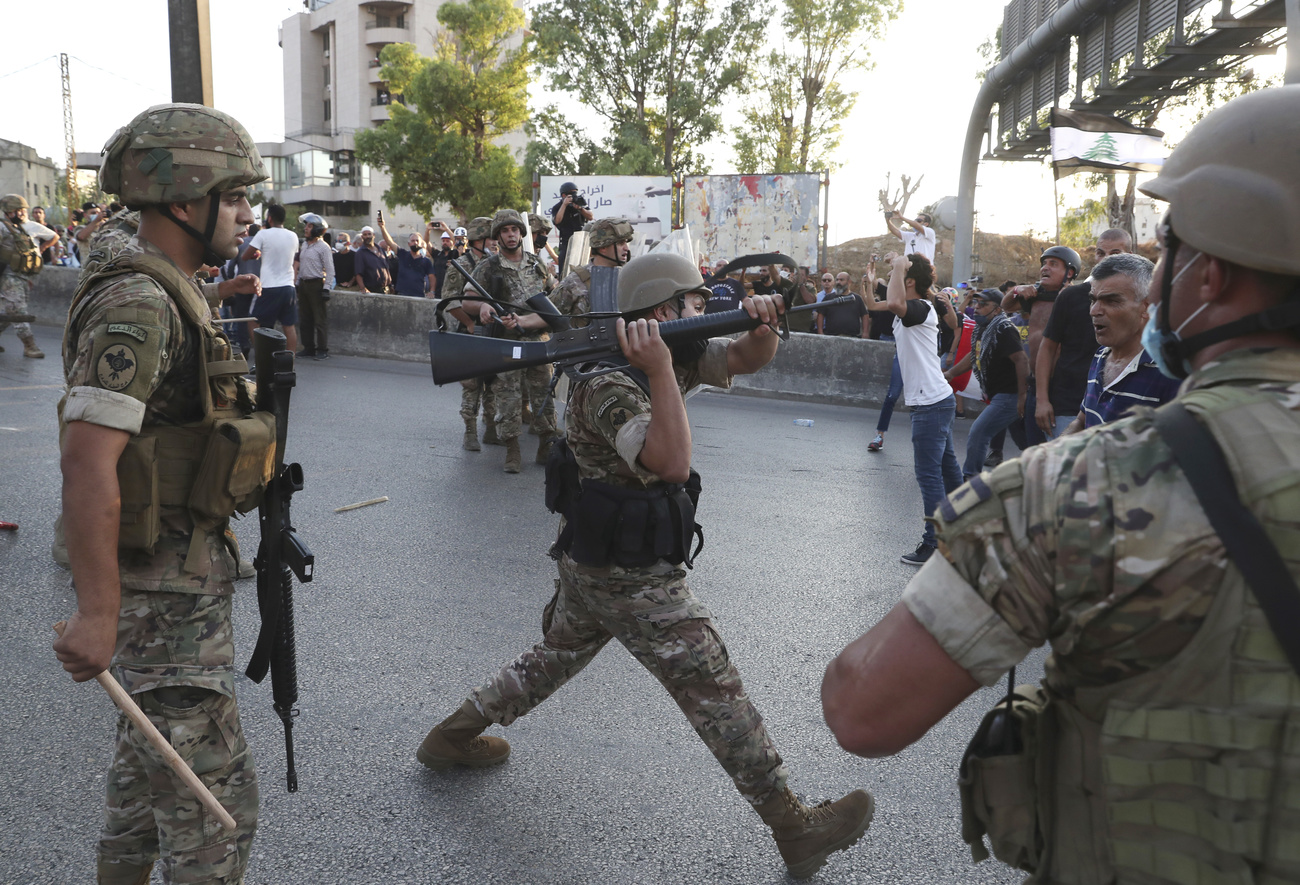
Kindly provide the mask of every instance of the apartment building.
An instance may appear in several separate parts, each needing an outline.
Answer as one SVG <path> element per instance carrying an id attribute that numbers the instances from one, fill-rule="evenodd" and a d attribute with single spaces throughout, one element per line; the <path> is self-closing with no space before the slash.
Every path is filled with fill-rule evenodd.
<path id="1" fill-rule="evenodd" d="M 39 156 L 34 148 L 18 142 L 0 139 L 0 194 L 23 194 L 31 207 L 42 206 L 48 210 L 57 204 L 61 205 L 67 198 L 57 192 L 58 171 L 53 160 Z"/>
<path id="2" fill-rule="evenodd" d="M 280 26 L 280 44 L 283 50 L 286 141 L 257 144 L 272 175 L 265 195 L 299 210 L 321 213 L 335 226 L 353 230 L 374 219 L 375 210 L 384 208 L 391 232 L 424 230 L 424 220 L 407 207 L 387 207 L 381 199 L 389 184 L 388 174 L 355 161 L 355 133 L 384 123 L 393 97 L 379 74 L 379 54 L 385 45 L 400 42 L 413 43 L 420 54 L 431 56 L 440 27 L 436 15 L 444 0 L 307 0 L 307 11 L 285 19 Z M 522 151 L 526 141 L 522 132 L 508 140 L 511 147 Z"/>

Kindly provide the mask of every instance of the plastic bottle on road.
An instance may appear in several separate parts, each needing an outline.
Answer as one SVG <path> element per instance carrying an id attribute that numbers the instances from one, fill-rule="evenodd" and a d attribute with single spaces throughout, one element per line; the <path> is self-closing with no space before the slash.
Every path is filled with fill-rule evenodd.
<path id="1" fill-rule="evenodd" d="M 799 426 L 810 427 L 814 426 L 814 420 L 809 418 L 798 418 L 793 420 L 793 424 Z"/>

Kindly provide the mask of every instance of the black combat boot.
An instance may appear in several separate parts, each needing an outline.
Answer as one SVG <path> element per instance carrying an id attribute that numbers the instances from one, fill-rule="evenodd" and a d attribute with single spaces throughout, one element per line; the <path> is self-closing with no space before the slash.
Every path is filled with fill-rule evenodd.
<path id="1" fill-rule="evenodd" d="M 472 701 L 466 700 L 460 709 L 431 730 L 417 751 L 417 759 L 431 770 L 443 770 L 457 764 L 475 768 L 491 766 L 505 762 L 510 753 L 509 744 L 503 739 L 491 736 L 481 737 L 482 732 L 491 724 L 478 710 Z"/>

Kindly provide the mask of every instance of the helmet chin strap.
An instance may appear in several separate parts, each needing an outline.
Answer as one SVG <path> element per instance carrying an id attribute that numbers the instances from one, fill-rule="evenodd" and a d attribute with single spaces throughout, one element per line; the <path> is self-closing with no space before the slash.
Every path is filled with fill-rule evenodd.
<path id="1" fill-rule="evenodd" d="M 214 191 L 208 194 L 210 201 L 207 222 L 203 233 L 176 217 L 172 212 L 169 205 L 164 205 L 159 207 L 161 214 L 170 220 L 202 246 L 204 250 L 202 262 L 210 266 L 218 266 L 227 261 L 225 257 L 216 252 L 212 239 L 215 234 L 220 209 L 221 193 Z"/>
<path id="2" fill-rule="evenodd" d="M 600 249 L 595 250 L 595 255 L 613 263 L 617 267 L 621 267 L 625 265 L 627 261 L 621 260 L 616 256 L 618 255 L 617 244 L 614 245 L 614 257 L 603 254 Z M 603 249 L 608 247 L 600 247 Z"/>

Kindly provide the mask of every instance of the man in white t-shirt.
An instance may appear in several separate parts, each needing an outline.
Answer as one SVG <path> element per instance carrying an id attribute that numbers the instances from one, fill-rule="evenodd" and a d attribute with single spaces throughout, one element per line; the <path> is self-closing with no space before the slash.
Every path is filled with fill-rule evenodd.
<path id="1" fill-rule="evenodd" d="M 255 298 L 252 307 L 252 314 L 263 328 L 273 328 L 278 320 L 286 337 L 286 349 L 293 353 L 297 351 L 297 332 L 298 314 L 296 292 L 294 284 L 294 260 L 299 248 L 298 235 L 284 228 L 286 212 L 281 204 L 272 204 L 266 209 L 265 225 L 245 246 L 242 256 L 245 260 L 261 259 L 261 294 Z"/>
<path id="2" fill-rule="evenodd" d="M 886 302 L 873 302 L 869 309 L 876 312 L 888 311 L 894 314 L 893 329 L 903 384 L 904 400 L 910 409 L 915 475 L 922 495 L 925 517 L 931 516 L 945 496 L 958 488 L 964 479 L 955 454 L 952 431 L 955 414 L 955 396 L 941 369 L 938 353 L 938 319 L 934 305 L 927 296 L 934 282 L 934 268 L 930 261 L 920 254 L 904 255 L 892 252 L 885 256 L 890 268 Z M 936 547 L 934 525 L 926 521 L 922 540 L 915 551 L 902 555 L 903 563 L 919 566 L 929 559 Z"/>
<path id="3" fill-rule="evenodd" d="M 900 213 L 891 210 L 884 213 L 887 225 L 891 233 L 903 242 L 903 255 L 922 254 L 932 265 L 935 259 L 936 243 L 936 235 L 932 228 L 933 222 L 932 218 L 928 213 L 920 212 L 915 220 L 904 217 Z M 898 226 L 897 221 L 908 225 L 909 229 L 905 231 Z"/>

